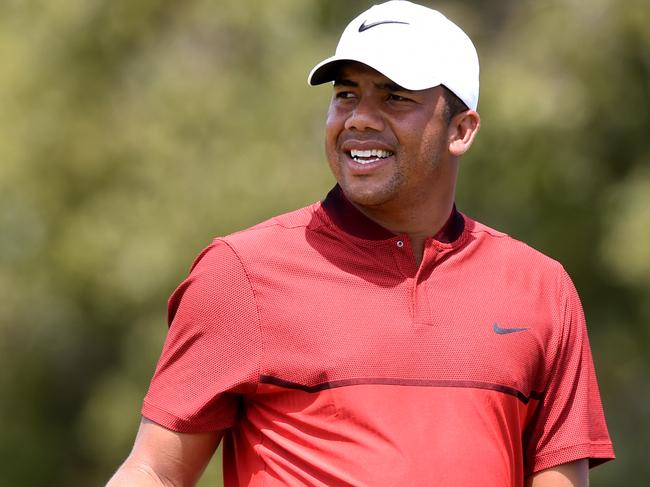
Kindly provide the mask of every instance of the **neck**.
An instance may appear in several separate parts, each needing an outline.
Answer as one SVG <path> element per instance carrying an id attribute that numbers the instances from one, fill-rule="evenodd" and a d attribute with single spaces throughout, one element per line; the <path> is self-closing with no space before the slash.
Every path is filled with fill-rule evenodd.
<path id="1" fill-rule="evenodd" d="M 404 234 L 408 235 L 418 266 L 422 260 L 426 239 L 436 236 L 447 222 L 452 212 L 454 203 L 454 192 L 452 187 L 448 192 L 435 194 L 426 201 L 427 204 L 414 205 L 402 204 L 391 205 L 397 207 L 374 206 L 368 207 L 351 202 L 359 211 L 372 220 L 395 234 Z"/>

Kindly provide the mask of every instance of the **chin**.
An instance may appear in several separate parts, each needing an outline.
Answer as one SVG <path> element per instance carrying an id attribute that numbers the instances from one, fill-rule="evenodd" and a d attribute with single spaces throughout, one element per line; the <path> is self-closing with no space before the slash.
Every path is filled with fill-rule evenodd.
<path id="1" fill-rule="evenodd" d="M 374 207 L 387 203 L 391 198 L 390 192 L 382 188 L 367 188 L 351 186 L 342 184 L 341 186 L 347 198 L 353 203 L 361 206 Z"/>

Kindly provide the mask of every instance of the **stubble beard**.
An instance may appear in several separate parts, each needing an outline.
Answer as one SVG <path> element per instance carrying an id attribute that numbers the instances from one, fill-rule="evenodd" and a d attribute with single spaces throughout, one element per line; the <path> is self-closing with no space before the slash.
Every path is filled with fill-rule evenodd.
<path id="1" fill-rule="evenodd" d="M 429 200 L 433 193 L 441 189 L 434 183 L 441 178 L 441 151 L 439 147 L 430 147 L 424 152 L 429 152 L 429 164 L 427 178 L 433 182 L 431 186 L 424 186 L 418 181 L 409 181 L 409 173 L 401 164 L 397 164 L 391 175 L 385 180 L 374 182 L 370 181 L 366 184 L 360 181 L 353 181 L 349 183 L 339 178 L 339 184 L 350 201 L 358 205 L 372 209 L 401 210 L 405 208 L 417 207 L 424 201 Z M 421 174 L 410 174 L 411 178 L 421 177 Z M 400 154 L 394 155 L 399 160 Z"/>
<path id="2" fill-rule="evenodd" d="M 384 206 L 388 204 L 398 195 L 402 177 L 401 172 L 399 171 L 390 176 L 388 180 L 376 183 L 370 182 L 366 184 L 361 181 L 354 181 L 349 184 L 345 181 L 339 181 L 341 186 L 348 199 L 355 204 L 369 208 L 375 208 Z"/>
<path id="3" fill-rule="evenodd" d="M 386 180 L 378 180 L 377 175 L 372 174 L 365 176 L 347 176 L 343 168 L 345 164 L 340 158 L 338 150 L 328 151 L 327 155 L 330 168 L 339 185 L 350 202 L 358 206 L 370 208 L 380 207 L 390 202 L 398 192 L 404 178 L 403 172 L 401 167 L 397 165 L 393 173 L 388 176 Z M 393 155 L 397 158 L 399 154 Z"/>

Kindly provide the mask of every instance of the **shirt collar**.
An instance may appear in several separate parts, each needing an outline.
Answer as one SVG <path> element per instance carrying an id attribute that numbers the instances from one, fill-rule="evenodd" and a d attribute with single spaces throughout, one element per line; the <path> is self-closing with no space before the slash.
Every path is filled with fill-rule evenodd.
<path id="1" fill-rule="evenodd" d="M 347 198 L 338 184 L 326 196 L 321 205 L 327 216 L 338 228 L 355 237 L 367 240 L 385 240 L 395 237 L 394 233 L 383 227 L 369 218 L 356 208 Z M 441 243 L 451 243 L 458 239 L 464 230 L 464 219 L 454 205 L 447 221 L 433 238 Z"/>

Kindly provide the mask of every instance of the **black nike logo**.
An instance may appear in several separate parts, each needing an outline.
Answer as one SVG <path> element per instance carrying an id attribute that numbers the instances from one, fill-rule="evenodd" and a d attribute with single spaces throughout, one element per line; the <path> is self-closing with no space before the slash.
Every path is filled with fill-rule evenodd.
<path id="1" fill-rule="evenodd" d="M 528 330 L 528 328 L 503 328 L 499 326 L 497 322 L 494 322 L 493 326 L 493 330 L 496 334 L 500 334 L 500 335 L 518 332 Z"/>
<path id="2" fill-rule="evenodd" d="M 383 24 L 404 24 L 408 25 L 409 23 L 408 22 L 398 21 L 389 20 L 373 22 L 368 24 L 367 25 L 365 19 L 364 21 L 361 25 L 358 30 L 359 32 L 363 32 L 373 27 Z"/>

